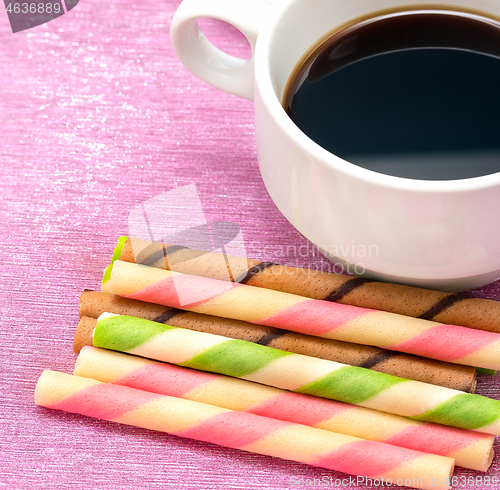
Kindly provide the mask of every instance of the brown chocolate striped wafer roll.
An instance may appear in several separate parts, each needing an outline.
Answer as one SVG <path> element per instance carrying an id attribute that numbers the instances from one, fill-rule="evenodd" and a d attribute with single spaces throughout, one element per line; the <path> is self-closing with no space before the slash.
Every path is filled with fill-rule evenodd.
<path id="1" fill-rule="evenodd" d="M 84 345 L 92 345 L 92 332 L 95 325 L 95 319 L 105 312 L 134 316 L 182 328 L 210 333 L 252 342 L 287 351 L 361 367 L 405 378 L 456 389 L 467 392 L 473 393 L 476 385 L 476 372 L 474 368 L 385 350 L 375 347 L 315 337 L 240 321 L 191 312 L 126 298 L 111 294 L 84 290 L 80 298 L 80 313 L 81 319 L 75 335 L 74 349 L 77 354 Z"/>
<path id="2" fill-rule="evenodd" d="M 463 293 L 448 293 L 420 288 L 374 281 L 367 279 L 308 269 L 283 266 L 274 263 L 195 250 L 183 247 L 128 238 L 123 244 L 119 258 L 124 261 L 137 263 L 194 275 L 245 283 L 254 286 L 286 292 L 314 299 L 321 299 L 366 308 L 380 310 L 433 321 L 500 333 L 500 302 L 492 300 L 471 297 Z"/>

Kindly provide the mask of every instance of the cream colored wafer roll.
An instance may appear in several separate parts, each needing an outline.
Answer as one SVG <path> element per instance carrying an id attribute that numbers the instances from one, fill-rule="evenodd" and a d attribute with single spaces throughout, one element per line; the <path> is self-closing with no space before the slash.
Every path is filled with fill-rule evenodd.
<path id="1" fill-rule="evenodd" d="M 84 347 L 78 356 L 73 374 L 165 395 L 180 397 L 238 411 L 243 411 L 282 420 L 311 426 L 364 439 L 379 441 L 428 453 L 437 454 L 455 459 L 457 465 L 480 471 L 487 471 L 492 461 L 494 436 L 477 432 L 417 421 L 349 404 L 291 392 L 243 380 L 154 361 L 95 347 Z"/>
<path id="2" fill-rule="evenodd" d="M 368 345 L 449 362 L 496 370 L 500 367 L 500 334 L 451 325 L 446 325 L 396 314 L 307 298 L 287 293 L 240 284 L 184 274 L 116 260 L 113 264 L 108 283 L 109 292 L 130 298 L 201 313 L 247 321 L 252 323 L 291 330 L 300 333 L 338 340 Z"/>
<path id="3" fill-rule="evenodd" d="M 35 403 L 45 407 L 80 414 L 212 443 L 256 453 L 282 458 L 362 477 L 379 480 L 391 485 L 404 485 L 422 489 L 449 489 L 454 465 L 454 459 L 428 454 L 374 441 L 369 441 L 302 425 L 290 423 L 249 413 L 233 411 L 207 404 L 153 393 L 62 373 L 46 370 L 39 378 L 35 392 Z"/>
<path id="4" fill-rule="evenodd" d="M 326 300 L 360 307 L 385 311 L 434 321 L 440 323 L 459 325 L 471 328 L 500 333 L 500 301 L 475 297 L 465 293 L 450 293 L 396 284 L 379 282 L 367 279 L 303 268 L 289 267 L 268 261 L 237 257 L 191 249 L 187 247 L 140 240 L 135 238 L 122 237 L 115 250 L 116 258 L 121 260 L 189 274 L 249 284 L 253 286 L 286 292 L 314 299 Z"/>

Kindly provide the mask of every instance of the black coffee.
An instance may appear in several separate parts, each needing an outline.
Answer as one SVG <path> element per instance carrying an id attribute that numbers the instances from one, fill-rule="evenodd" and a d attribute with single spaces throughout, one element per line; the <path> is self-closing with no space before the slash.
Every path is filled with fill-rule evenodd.
<path id="1" fill-rule="evenodd" d="M 443 11 L 416 11 L 395 13 L 359 22 L 333 35 L 311 54 L 290 79 L 283 102 L 286 111 L 301 130 L 325 149 L 357 165 L 382 173 L 403 177 L 432 180 L 460 179 L 500 172 L 500 23 L 477 16 Z"/>

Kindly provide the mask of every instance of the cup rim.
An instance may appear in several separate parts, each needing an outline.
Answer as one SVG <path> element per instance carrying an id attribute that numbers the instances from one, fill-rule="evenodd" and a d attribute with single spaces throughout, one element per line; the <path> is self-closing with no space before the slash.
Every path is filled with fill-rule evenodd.
<path id="1" fill-rule="evenodd" d="M 415 179 L 385 174 L 361 167 L 330 152 L 311 139 L 297 127 L 286 113 L 276 93 L 271 73 L 270 60 L 270 50 L 276 34 L 276 26 L 280 25 L 280 18 L 293 5 L 294 1 L 290 0 L 273 5 L 276 10 L 275 15 L 270 18 L 259 34 L 255 47 L 254 57 L 255 85 L 261 99 L 267 108 L 269 115 L 294 143 L 304 151 L 312 155 L 314 159 L 322 165 L 355 179 L 390 189 L 409 192 L 442 193 L 456 193 L 485 190 L 491 188 L 500 187 L 500 172 L 462 179 L 440 180 L 433 180 Z"/>

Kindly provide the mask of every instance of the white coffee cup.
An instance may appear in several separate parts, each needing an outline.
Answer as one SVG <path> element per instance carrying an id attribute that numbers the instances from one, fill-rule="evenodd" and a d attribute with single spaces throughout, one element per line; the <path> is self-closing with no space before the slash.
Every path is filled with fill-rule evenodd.
<path id="1" fill-rule="evenodd" d="M 200 78 L 221 89 L 254 101 L 258 161 L 262 177 L 270 196 L 284 216 L 331 260 L 344 264 L 349 272 L 383 280 L 452 291 L 470 289 L 490 283 L 500 277 L 500 173 L 459 180 L 417 180 L 382 174 L 355 165 L 329 152 L 307 137 L 289 118 L 281 104 L 287 81 L 301 59 L 310 49 L 334 30 L 355 20 L 389 9 L 413 8 L 430 9 L 430 2 L 394 0 L 279 0 L 274 3 L 266 0 L 183 0 L 174 16 L 171 28 L 171 39 L 176 53 L 185 66 Z M 205 17 L 226 21 L 241 31 L 249 40 L 253 52 L 251 60 L 239 59 L 222 52 L 207 41 L 196 22 Z M 500 2 L 495 0 L 439 0 L 435 8 L 453 8 L 458 11 L 476 11 L 497 21 L 500 17 Z"/>

